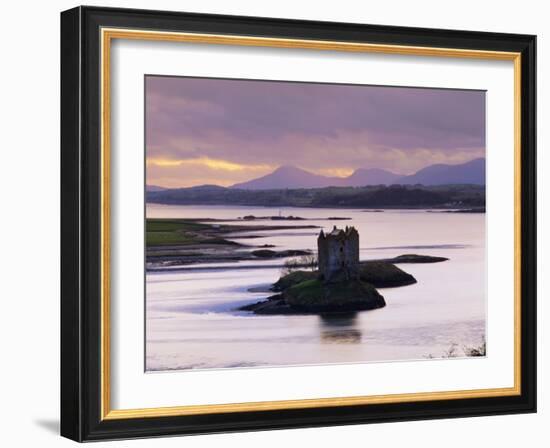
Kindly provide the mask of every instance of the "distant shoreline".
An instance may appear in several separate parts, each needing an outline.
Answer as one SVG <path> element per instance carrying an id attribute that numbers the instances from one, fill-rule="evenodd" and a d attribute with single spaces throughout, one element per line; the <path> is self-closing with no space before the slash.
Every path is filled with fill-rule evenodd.
<path id="1" fill-rule="evenodd" d="M 433 186 L 411 185 L 393 185 L 391 186 L 334 187 L 302 189 L 254 190 L 245 190 L 211 186 L 204 186 L 148 192 L 146 194 L 146 202 L 152 204 L 179 205 L 220 205 L 231 206 L 284 207 L 351 209 L 403 209 L 468 210 L 481 212 L 485 207 L 485 185 L 445 185 Z"/>
<path id="2" fill-rule="evenodd" d="M 225 207 L 252 207 L 268 209 L 280 208 L 301 209 L 299 208 L 325 210 L 329 209 L 354 210 L 361 210 L 372 213 L 379 212 L 401 210 L 416 210 L 428 212 L 453 213 L 478 213 L 482 214 L 486 213 L 485 207 L 474 208 L 470 207 L 466 207 L 460 208 L 455 206 L 451 207 L 437 206 L 432 207 L 419 205 L 406 207 L 404 206 L 385 206 L 381 207 L 377 206 L 370 207 L 364 206 L 318 206 L 296 205 L 268 205 L 246 204 L 203 203 L 170 203 L 146 201 L 146 205 L 186 206 Z M 350 218 L 334 217 L 321 219 L 346 220 Z M 315 218 L 309 218 L 306 220 L 315 220 Z M 224 220 L 220 219 L 220 221 L 232 221 L 230 220 Z"/>

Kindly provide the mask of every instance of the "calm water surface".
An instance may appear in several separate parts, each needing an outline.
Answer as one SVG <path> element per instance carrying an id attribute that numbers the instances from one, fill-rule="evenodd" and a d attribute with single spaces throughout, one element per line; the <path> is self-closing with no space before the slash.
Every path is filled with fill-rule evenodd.
<path id="1" fill-rule="evenodd" d="M 317 225 L 327 230 L 334 226 L 354 225 L 360 233 L 360 260 L 384 258 L 410 253 L 449 257 L 450 261 L 433 264 L 404 264 L 399 266 L 417 278 L 418 284 L 397 288 L 380 288 L 388 306 L 381 309 L 331 318 L 316 316 L 259 316 L 234 310 L 240 306 L 266 298 L 270 293 L 249 292 L 250 288 L 264 289 L 279 278 L 281 260 L 251 261 L 202 266 L 209 269 L 179 269 L 173 272 L 148 272 L 146 276 L 146 368 L 151 371 L 166 370 L 341 363 L 423 359 L 430 356 L 440 357 L 455 343 L 460 355 L 463 345 L 480 345 L 485 335 L 486 302 L 485 297 L 485 214 L 437 213 L 421 210 L 386 210 L 382 212 L 370 212 L 354 209 L 326 209 L 205 206 L 174 206 L 147 204 L 147 217 L 233 219 L 246 215 L 294 215 L 314 220 L 299 223 Z M 288 230 L 267 232 L 257 239 L 239 239 L 239 233 L 230 239 L 246 244 L 273 244 L 278 249 L 316 249 L 317 229 Z M 329 221 L 331 216 L 350 217 L 350 221 Z M 292 226 L 297 222 L 283 221 L 276 224 Z M 269 222 L 247 222 L 255 225 Z"/>

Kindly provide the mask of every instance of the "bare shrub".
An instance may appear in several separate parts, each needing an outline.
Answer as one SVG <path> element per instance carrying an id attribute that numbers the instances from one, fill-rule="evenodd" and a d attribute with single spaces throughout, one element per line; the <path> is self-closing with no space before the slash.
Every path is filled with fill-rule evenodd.
<path id="1" fill-rule="evenodd" d="M 284 276 L 289 274 L 295 271 L 304 269 L 314 271 L 317 267 L 318 263 L 316 254 L 306 254 L 308 255 L 303 255 L 297 258 L 292 258 L 285 261 L 284 266 L 281 271 L 281 275 Z"/>
<path id="2" fill-rule="evenodd" d="M 465 346 L 464 345 L 463 350 L 466 356 L 473 357 L 479 357 L 486 356 L 486 343 L 485 338 L 483 338 L 483 342 L 478 346 Z"/>
<path id="3" fill-rule="evenodd" d="M 318 260 L 316 255 L 314 254 L 307 254 L 309 255 L 304 255 L 299 258 L 299 262 L 305 267 L 310 270 L 313 271 L 317 268 L 318 264 Z"/>
<path id="4" fill-rule="evenodd" d="M 486 356 L 486 342 L 484 337 L 480 345 L 468 346 L 466 345 L 462 346 L 462 351 L 460 351 L 457 343 L 453 342 L 446 351 L 445 350 L 441 356 L 436 356 L 433 354 L 429 354 L 423 357 L 428 359 L 447 358 L 455 358 L 464 356 L 467 357 L 479 357 Z"/>
<path id="5" fill-rule="evenodd" d="M 457 344 L 453 342 L 449 348 L 444 353 L 442 357 L 445 358 L 454 358 L 458 356 L 459 356 L 458 349 L 458 344 Z"/>

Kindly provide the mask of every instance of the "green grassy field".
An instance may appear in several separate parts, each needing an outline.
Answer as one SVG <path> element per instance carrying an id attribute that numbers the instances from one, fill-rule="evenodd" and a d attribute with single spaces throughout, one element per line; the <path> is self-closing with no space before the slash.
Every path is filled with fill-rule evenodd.
<path id="1" fill-rule="evenodd" d="M 175 219 L 165 220 L 167 219 L 147 219 L 146 224 L 146 242 L 147 246 L 178 245 L 183 245 L 196 244 L 202 241 L 199 235 L 199 232 L 210 229 L 211 225 Z"/>
<path id="2" fill-rule="evenodd" d="M 351 280 L 334 283 L 329 283 L 325 284 L 320 280 L 315 279 L 304 281 L 293 286 L 283 292 L 284 298 L 289 305 L 299 307 L 324 307 L 345 306 L 357 303 L 377 302 L 379 307 L 385 305 L 384 299 L 371 284 L 357 280 Z"/>

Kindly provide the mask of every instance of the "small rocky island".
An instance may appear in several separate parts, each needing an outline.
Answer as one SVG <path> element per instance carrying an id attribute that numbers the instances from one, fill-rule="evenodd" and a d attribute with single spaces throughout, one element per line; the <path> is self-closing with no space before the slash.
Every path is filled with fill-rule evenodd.
<path id="1" fill-rule="evenodd" d="M 272 286 L 271 291 L 278 293 L 263 301 L 243 306 L 239 310 L 253 312 L 257 314 L 319 314 L 352 312 L 380 308 L 386 305 L 384 298 L 376 288 L 404 286 L 416 283 L 416 279 L 396 266 L 392 262 L 424 263 L 445 261 L 447 258 L 412 255 L 403 255 L 393 259 L 359 262 L 359 235 L 354 226 L 339 230 L 335 225 L 331 233 L 320 232 L 317 240 L 318 250 L 318 270 L 309 271 L 299 270 L 291 272 L 283 276 Z"/>

